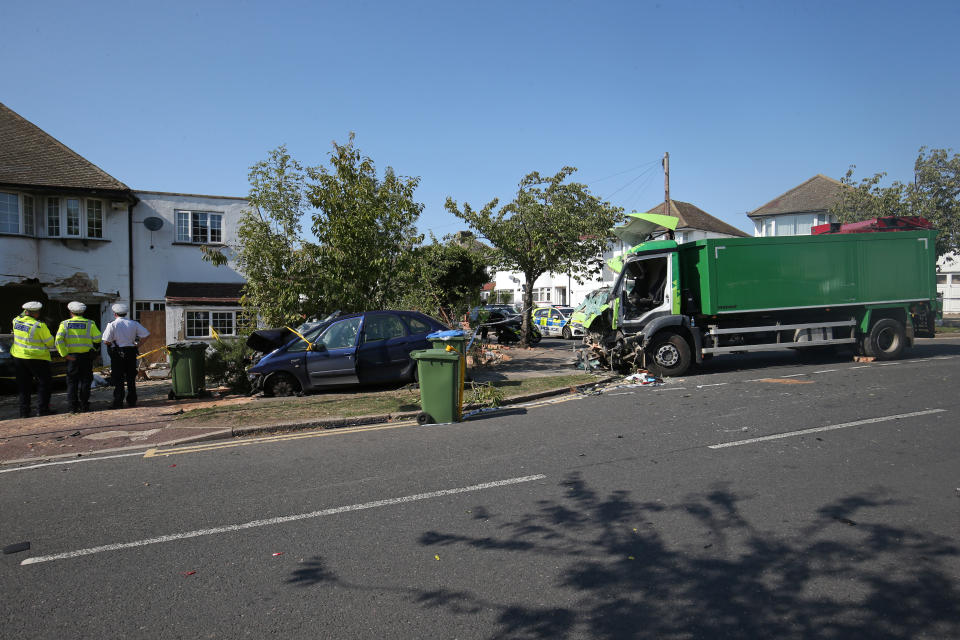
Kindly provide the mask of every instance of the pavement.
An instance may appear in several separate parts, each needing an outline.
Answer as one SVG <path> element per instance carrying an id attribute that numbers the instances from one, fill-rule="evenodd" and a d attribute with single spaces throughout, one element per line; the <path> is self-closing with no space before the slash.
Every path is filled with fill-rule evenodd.
<path id="1" fill-rule="evenodd" d="M 71 415 L 64 388 L 55 386 L 50 404 L 56 415 L 19 419 L 16 392 L 0 396 L 0 464 L 69 457 L 229 438 L 252 433 L 323 427 L 328 428 L 387 422 L 413 418 L 417 413 L 363 416 L 349 419 L 328 419 L 277 423 L 274 418 L 267 424 L 239 428 L 231 424 L 229 416 L 193 424 L 178 418 L 184 413 L 195 409 L 267 402 L 273 404 L 279 400 L 231 394 L 225 389 L 213 389 L 208 398 L 169 400 L 167 395 L 171 387 L 170 380 L 151 380 L 138 382 L 138 405 L 134 408 L 107 410 L 112 401 L 112 386 L 91 389 L 91 412 Z M 573 342 L 558 340 L 544 340 L 537 348 L 497 348 L 510 357 L 493 365 L 473 368 L 468 374 L 476 381 L 501 381 L 575 373 Z M 525 401 L 533 397 L 508 397 L 507 402 Z"/>

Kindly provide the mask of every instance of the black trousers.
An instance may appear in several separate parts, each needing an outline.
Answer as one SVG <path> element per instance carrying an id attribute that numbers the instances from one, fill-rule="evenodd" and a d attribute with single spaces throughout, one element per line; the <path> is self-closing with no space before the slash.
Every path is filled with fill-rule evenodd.
<path id="1" fill-rule="evenodd" d="M 42 413 L 49 410 L 52 380 L 51 373 L 51 363 L 47 360 L 18 358 L 13 358 L 15 365 L 20 417 L 29 417 L 30 413 L 31 395 L 33 380 L 37 380 L 38 412 Z"/>
<path id="2" fill-rule="evenodd" d="M 90 392 L 93 378 L 93 352 L 71 354 L 75 359 L 67 361 L 67 369 L 66 373 L 68 406 L 74 410 L 80 408 L 87 409 L 89 405 Z"/>
<path id="3" fill-rule="evenodd" d="M 138 347 L 121 347 L 111 349 L 110 353 L 111 361 L 111 375 L 114 386 L 113 405 L 116 409 L 122 406 L 125 394 L 128 406 L 135 406 L 137 401 L 136 384 L 136 377 L 138 366 Z M 126 385 L 126 395 L 124 390 Z"/>

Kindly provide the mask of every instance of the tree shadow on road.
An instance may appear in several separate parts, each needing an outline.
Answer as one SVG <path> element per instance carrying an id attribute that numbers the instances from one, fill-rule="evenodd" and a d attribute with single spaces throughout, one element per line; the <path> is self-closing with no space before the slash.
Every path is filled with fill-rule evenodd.
<path id="1" fill-rule="evenodd" d="M 723 485 L 674 505 L 635 501 L 623 490 L 600 496 L 574 474 L 563 483 L 568 495 L 561 501 L 544 501 L 536 512 L 500 524 L 500 537 L 474 537 L 431 531 L 422 534 L 421 544 L 541 555 L 545 566 L 560 565 L 553 587 L 575 594 L 576 605 L 559 608 L 535 608 L 507 602 L 495 604 L 466 592 L 432 591 L 417 597 L 424 606 L 464 611 L 478 607 L 498 609 L 499 637 L 560 638 L 575 634 L 601 638 L 667 637 L 698 638 L 872 638 L 956 637 L 960 632 L 960 592 L 939 563 L 960 554 L 953 540 L 911 529 L 856 521 L 872 508 L 892 504 L 883 495 L 854 495 L 822 507 L 813 522 L 795 534 L 767 532 L 741 514 L 741 498 Z M 685 543 L 673 544 L 657 527 L 658 520 L 685 527 Z"/>
<path id="2" fill-rule="evenodd" d="M 427 548 L 465 549 L 490 555 L 491 566 L 517 553 L 518 566 L 532 557 L 546 575 L 528 585 L 520 575 L 517 584 L 531 592 L 524 602 L 515 602 L 502 591 L 477 592 L 453 586 L 428 589 L 407 584 L 402 576 L 390 576 L 395 586 L 354 584 L 337 577 L 320 557 L 311 558 L 286 581 L 302 588 L 324 584 L 365 592 L 390 592 L 421 607 L 463 617 L 472 626 L 477 615 L 493 615 L 497 625 L 493 638 L 806 638 L 896 640 L 919 637 L 960 638 L 960 594 L 955 579 L 960 550 L 952 539 L 911 528 L 877 523 L 878 508 L 896 506 L 896 502 L 882 491 L 849 495 L 825 505 L 811 515 L 811 523 L 799 528 L 756 522 L 743 511 L 749 500 L 722 483 L 674 504 L 633 500 L 629 491 L 596 492 L 576 473 L 563 480 L 564 498 L 541 501 L 534 512 L 511 517 L 481 505 L 471 508 L 471 521 L 484 522 L 483 531 L 496 531 L 495 535 L 476 536 L 432 530 L 420 534 L 419 543 Z M 558 606 L 530 606 L 528 601 L 555 602 Z"/>

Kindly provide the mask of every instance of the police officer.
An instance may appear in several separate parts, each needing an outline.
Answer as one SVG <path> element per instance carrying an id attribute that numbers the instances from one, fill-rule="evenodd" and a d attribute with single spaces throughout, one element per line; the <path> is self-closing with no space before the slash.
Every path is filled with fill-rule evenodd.
<path id="1" fill-rule="evenodd" d="M 38 414 L 42 416 L 56 413 L 49 408 L 51 392 L 51 361 L 50 350 L 54 344 L 54 339 L 46 325 L 38 319 L 43 305 L 35 300 L 22 304 L 23 313 L 13 320 L 13 332 L 14 340 L 10 352 L 14 359 L 18 392 L 20 418 L 30 417 L 31 391 L 33 380 L 37 379 L 38 407 Z"/>
<path id="2" fill-rule="evenodd" d="M 114 386 L 114 397 L 111 409 L 122 408 L 124 397 L 124 386 L 126 383 L 126 398 L 128 407 L 134 407 L 137 401 L 136 386 L 138 343 L 150 335 L 149 331 L 138 322 L 126 318 L 129 309 L 126 304 L 118 303 L 111 306 L 115 319 L 106 326 L 102 336 L 103 343 L 108 346 L 111 363 L 111 375 Z"/>
<path id="3" fill-rule="evenodd" d="M 89 411 L 90 390 L 93 378 L 93 359 L 100 342 L 101 333 L 95 322 L 82 317 L 87 307 L 83 302 L 73 301 L 67 305 L 72 317 L 60 324 L 55 340 L 55 344 L 59 353 L 67 359 L 67 397 L 71 410 L 75 413 Z"/>

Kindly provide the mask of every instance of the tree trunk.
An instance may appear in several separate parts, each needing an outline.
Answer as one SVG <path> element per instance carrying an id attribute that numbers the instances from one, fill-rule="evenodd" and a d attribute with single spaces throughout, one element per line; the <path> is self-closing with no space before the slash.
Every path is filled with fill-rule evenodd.
<path id="1" fill-rule="evenodd" d="M 521 345 L 530 347 L 531 325 L 531 317 L 533 305 L 533 286 L 532 286 L 539 274 L 533 274 L 525 273 L 526 287 L 523 296 L 522 310 L 523 309 L 521 330 L 522 334 Z"/>

